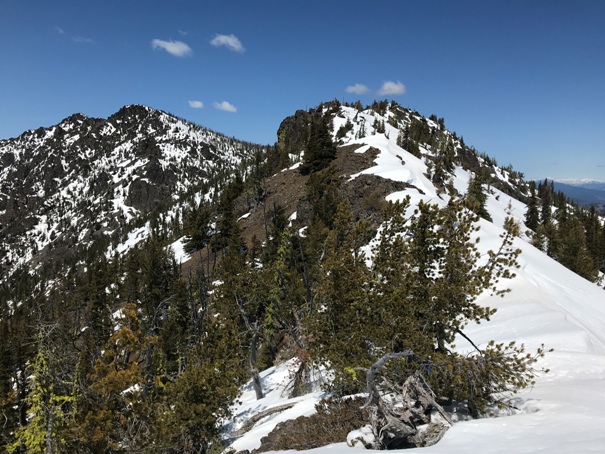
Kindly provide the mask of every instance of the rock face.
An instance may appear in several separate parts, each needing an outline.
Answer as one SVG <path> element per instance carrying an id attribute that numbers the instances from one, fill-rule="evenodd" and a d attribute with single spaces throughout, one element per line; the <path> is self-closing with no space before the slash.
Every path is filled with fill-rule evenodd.
<path id="1" fill-rule="evenodd" d="M 77 246 L 84 249 L 92 244 L 93 236 L 125 235 L 135 222 L 161 207 L 165 207 L 200 185 L 232 176 L 235 171 L 246 164 L 260 147 L 238 141 L 145 106 L 132 105 L 124 107 L 106 119 L 87 117 L 81 114 L 72 115 L 54 126 L 27 131 L 17 138 L 0 141 L 0 267 L 5 278 L 21 266 L 39 262 L 35 257 L 45 250 L 44 261 L 63 260 L 66 248 Z"/>

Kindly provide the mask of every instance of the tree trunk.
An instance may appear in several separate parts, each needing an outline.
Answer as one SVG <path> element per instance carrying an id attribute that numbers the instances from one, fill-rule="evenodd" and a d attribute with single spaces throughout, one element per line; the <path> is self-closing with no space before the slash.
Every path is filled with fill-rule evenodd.
<path id="1" fill-rule="evenodd" d="M 250 357 L 249 362 L 252 379 L 253 386 L 257 400 L 264 398 L 264 394 L 262 388 L 262 384 L 258 368 L 256 367 L 258 347 L 259 335 L 257 330 L 253 336 L 250 346 Z"/>
<path id="2" fill-rule="evenodd" d="M 46 454 L 54 454 L 53 445 L 53 441 L 54 419 L 54 409 L 51 404 L 49 410 L 45 443 L 46 445 Z"/>
<path id="3" fill-rule="evenodd" d="M 380 370 L 384 368 L 389 360 L 406 357 L 411 358 L 415 357 L 414 351 L 407 350 L 403 352 L 387 354 L 374 363 L 366 372 L 366 388 L 368 396 L 365 407 L 370 409 L 371 415 L 371 423 L 376 440 L 385 449 L 399 449 L 415 447 L 431 446 L 439 441 L 452 424 L 448 414 L 435 400 L 432 391 L 422 376 L 419 372 L 409 376 L 400 387 L 400 391 L 389 401 L 382 398 L 376 384 L 377 375 Z M 434 410 L 438 411 L 447 424 L 431 421 L 431 413 Z M 398 387 L 390 384 L 389 389 L 394 391 Z"/>

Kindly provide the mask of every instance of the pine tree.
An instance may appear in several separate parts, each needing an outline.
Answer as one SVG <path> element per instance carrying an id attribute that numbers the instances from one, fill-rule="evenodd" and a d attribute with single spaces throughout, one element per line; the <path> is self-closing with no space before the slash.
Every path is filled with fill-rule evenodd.
<path id="1" fill-rule="evenodd" d="M 253 263 L 247 261 L 245 256 L 235 249 L 229 248 L 227 252 L 222 258 L 216 277 L 222 282 L 216 289 L 214 303 L 216 310 L 222 314 L 237 322 L 238 336 L 243 349 L 248 352 L 248 370 L 251 376 L 257 399 L 261 399 L 263 395 L 260 373 L 257 362 L 260 345 L 264 338 L 264 320 L 266 313 L 266 295 L 268 291 L 263 284 L 263 280 L 259 278 L 258 270 Z"/>
<path id="2" fill-rule="evenodd" d="M 185 245 L 185 250 L 190 253 L 203 248 L 207 246 L 211 237 L 210 230 L 211 212 L 209 206 L 203 202 L 199 207 L 192 212 L 185 227 L 185 232 L 189 239 Z"/>
<path id="3" fill-rule="evenodd" d="M 540 214 L 538 208 L 538 202 L 536 194 L 536 183 L 532 179 L 529 184 L 530 195 L 527 206 L 527 211 L 525 215 L 525 223 L 528 228 L 534 231 L 537 229 L 540 221 Z"/>
<path id="4" fill-rule="evenodd" d="M 418 142 L 412 137 L 409 123 L 404 129 L 400 131 L 397 140 L 397 145 L 417 157 L 421 157 L 421 154 Z"/>
<path id="5" fill-rule="evenodd" d="M 301 175 L 306 175 L 323 169 L 328 166 L 331 161 L 336 157 L 336 147 L 332 140 L 328 125 L 329 118 L 324 118 L 323 116 L 318 119 L 312 119 L 310 127 L 309 137 L 305 149 L 304 159 L 300 169 Z"/>
<path id="6" fill-rule="evenodd" d="M 370 316 L 372 310 L 364 288 L 370 277 L 365 255 L 361 249 L 369 239 L 369 226 L 363 222 L 354 223 L 348 203 L 342 202 L 335 216 L 334 227 L 325 239 L 324 258 L 321 264 L 321 276 L 319 284 L 315 291 L 317 306 L 323 308 L 314 313 L 309 322 L 314 341 L 311 345 L 312 357 L 325 359 L 337 373 L 333 386 L 338 393 L 342 395 L 357 391 L 348 383 L 355 377 L 355 370 L 346 368 L 364 355 L 367 338 L 364 316 Z"/>
<path id="7" fill-rule="evenodd" d="M 326 278 L 317 297 L 322 303 L 314 334 L 314 350 L 318 358 L 326 361 L 336 369 L 337 384 L 348 391 L 365 384 L 369 403 L 374 406 L 378 420 L 387 421 L 397 417 L 379 395 L 402 386 L 427 389 L 440 400 L 466 400 L 477 415 L 494 398 L 494 393 L 514 390 L 531 384 L 533 376 L 531 366 L 537 357 L 525 354 L 523 346 L 492 344 L 480 350 L 463 332 L 467 323 L 489 320 L 495 311 L 476 303 L 477 298 L 484 290 L 500 296 L 508 291 L 497 284 L 500 280 L 512 277 L 519 251 L 512 247 L 513 233 L 504 232 L 499 250 L 489 252 L 486 259 L 479 253 L 475 238 L 477 217 L 464 208 L 461 202 L 452 201 L 444 208 L 421 203 L 412 214 L 407 200 L 391 207 L 374 251 L 371 269 L 365 271 L 361 265 L 363 257 L 355 254 L 355 236 L 341 213 L 325 249 Z M 468 340 L 477 353 L 465 356 L 452 352 L 451 346 L 457 335 Z M 376 433 L 388 433 L 388 423 Z M 433 398 L 432 409 L 441 408 Z M 359 369 L 367 371 L 366 377 L 360 376 Z M 345 241 L 337 248 L 339 235 Z M 417 433 L 413 423 L 409 433 Z M 543 355 L 541 348 L 535 355 Z M 384 438 L 385 447 L 390 442 Z"/>
<path id="8" fill-rule="evenodd" d="M 187 362 L 183 371 L 176 379 L 166 385 L 166 403 L 157 413 L 157 425 L 159 444 L 169 452 L 206 452 L 217 439 L 221 428 L 220 423 L 231 415 L 232 404 L 239 394 L 245 375 L 239 348 L 237 330 L 231 320 L 221 315 L 210 316 L 204 321 L 205 331 L 198 343 L 187 352 Z"/>
<path id="9" fill-rule="evenodd" d="M 479 174 L 473 174 L 469 180 L 465 203 L 466 207 L 481 217 L 489 221 L 493 221 L 486 207 L 487 200 L 487 196 L 484 192 L 483 187 L 483 182 Z"/>
<path id="10" fill-rule="evenodd" d="M 153 441 L 150 437 L 155 412 L 150 400 L 153 394 L 149 388 L 141 362 L 144 357 L 147 344 L 156 342 L 154 338 L 147 338 L 143 335 L 136 305 L 126 304 L 121 311 L 120 326 L 108 340 L 101 358 L 97 360 L 91 375 L 86 379 L 89 384 L 78 399 L 74 430 L 75 436 L 81 440 L 82 445 L 95 452 L 118 451 L 131 451 L 143 449 Z"/>
<path id="11" fill-rule="evenodd" d="M 265 264 L 260 272 L 259 277 L 265 289 L 265 331 L 267 336 L 276 333 L 282 333 L 293 346 L 293 354 L 299 358 L 299 366 L 295 374 L 291 394 L 298 395 L 307 392 L 309 365 L 309 345 L 310 339 L 306 324 L 307 319 L 315 312 L 315 306 L 313 289 L 315 285 L 315 274 L 312 268 L 315 260 L 309 257 L 306 245 L 308 238 L 302 238 L 288 227 L 281 236 L 281 242 L 273 260 Z"/>
<path id="12" fill-rule="evenodd" d="M 30 390 L 26 400 L 30 417 L 27 424 L 18 428 L 15 433 L 16 441 L 7 448 L 10 453 L 24 449 L 30 453 L 38 453 L 53 454 L 63 451 L 64 433 L 74 399 L 71 388 L 61 381 L 62 376 L 58 372 L 57 364 L 64 359 L 55 357 L 48 342 L 49 333 L 39 332 L 37 344 L 37 353 L 30 367 L 30 374 L 28 378 Z"/>
<path id="13" fill-rule="evenodd" d="M 15 309 L 12 316 L 0 319 L 0 360 L 3 366 L 0 370 L 1 388 L 0 404 L 4 421 L 2 428 L 2 437 L 0 441 L 0 447 L 7 449 L 7 442 L 14 439 L 15 433 L 28 424 L 28 397 L 29 387 L 28 378 L 31 372 L 30 365 L 37 352 L 36 348 L 37 342 L 36 332 L 32 333 L 32 327 L 35 326 L 32 315 L 32 308 L 23 304 Z M 14 301 L 22 301 L 22 293 L 31 291 L 30 285 L 26 282 L 28 278 L 20 279 L 19 285 L 20 289 L 16 289 L 13 294 Z"/>
<path id="14" fill-rule="evenodd" d="M 556 258 L 560 263 L 581 276 L 591 281 L 595 281 L 597 276 L 598 269 L 595 265 L 586 243 L 586 237 L 584 228 L 579 219 L 573 218 L 560 225 L 559 229 L 560 231 L 561 244 Z"/>
<path id="15" fill-rule="evenodd" d="M 320 223 L 327 227 L 331 227 L 334 216 L 342 199 L 339 191 L 340 183 L 340 179 L 333 168 L 328 168 L 310 175 L 306 187 L 306 193 L 307 199 L 311 205 L 312 215 L 311 223 Z"/>
<path id="16" fill-rule="evenodd" d="M 434 166 L 431 180 L 439 187 L 443 188 L 449 180 L 454 169 L 454 163 L 455 153 L 454 146 L 450 138 L 442 142 L 434 159 Z"/>
<path id="17" fill-rule="evenodd" d="M 552 218 L 552 201 L 554 194 L 552 187 L 552 182 L 549 186 L 547 178 L 538 187 L 538 194 L 541 200 L 541 216 L 540 220 L 543 225 L 547 224 Z"/>

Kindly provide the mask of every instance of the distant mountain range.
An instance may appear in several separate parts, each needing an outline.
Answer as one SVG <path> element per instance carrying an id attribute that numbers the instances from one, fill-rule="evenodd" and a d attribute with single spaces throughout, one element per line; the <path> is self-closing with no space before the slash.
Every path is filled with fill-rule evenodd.
<path id="1" fill-rule="evenodd" d="M 554 186 L 555 190 L 563 192 L 566 196 L 582 205 L 596 205 L 601 207 L 605 207 L 605 182 L 591 181 L 581 181 L 577 182 L 565 181 L 554 181 Z"/>

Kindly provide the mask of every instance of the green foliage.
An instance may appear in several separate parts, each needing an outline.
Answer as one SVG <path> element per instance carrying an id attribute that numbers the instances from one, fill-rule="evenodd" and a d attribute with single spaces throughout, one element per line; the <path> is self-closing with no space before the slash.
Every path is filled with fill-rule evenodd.
<path id="1" fill-rule="evenodd" d="M 159 415 L 158 436 L 162 445 L 179 452 L 205 452 L 218 436 L 220 429 L 220 422 L 230 416 L 232 404 L 238 395 L 245 376 L 241 363 L 242 359 L 239 354 L 237 330 L 230 320 L 221 316 L 207 318 L 205 322 L 205 333 L 203 339 L 187 353 L 188 361 L 183 372 L 173 381 L 166 385 L 166 403 Z"/>
<path id="2" fill-rule="evenodd" d="M 97 452 L 108 450 L 118 451 L 124 446 L 134 449 L 140 449 L 146 445 L 154 412 L 146 391 L 145 373 L 142 363 L 147 346 L 155 342 L 155 339 L 145 337 L 141 330 L 141 324 L 135 304 L 127 304 L 123 308 L 119 327 L 109 339 L 102 356 L 96 361 L 93 371 L 87 379 L 90 384 L 77 402 L 76 423 L 76 433 L 82 444 Z"/>
<path id="3" fill-rule="evenodd" d="M 322 116 L 319 118 L 312 117 L 308 139 L 306 144 L 303 162 L 300 168 L 300 174 L 306 175 L 323 169 L 328 166 L 331 161 L 336 157 L 336 147 L 332 140 L 328 125 L 329 117 Z"/>
<path id="4" fill-rule="evenodd" d="M 347 134 L 348 132 L 352 130 L 354 126 L 350 119 L 347 119 L 347 122 L 339 128 L 336 134 L 336 139 L 340 139 L 344 138 Z"/>
<path id="5" fill-rule="evenodd" d="M 585 278 L 591 281 L 596 280 L 598 270 L 595 265 L 593 258 L 588 248 L 585 228 L 578 218 L 574 218 L 565 221 L 563 227 L 560 227 L 560 247 L 556 254 L 557 258 L 563 265 Z"/>
<path id="6" fill-rule="evenodd" d="M 532 239 L 534 245 L 571 270 L 591 281 L 596 281 L 599 272 L 605 270 L 605 255 L 601 238 L 605 235 L 605 228 L 598 222 L 595 210 L 587 211 L 566 198 L 563 193 L 554 191 L 554 186 L 552 181 L 545 180 L 537 185 L 537 198 L 534 192 L 535 182 L 530 182 L 530 198 L 526 215 L 526 225 L 535 230 Z"/>
<path id="7" fill-rule="evenodd" d="M 306 187 L 306 191 L 307 199 L 311 205 L 312 213 L 312 223 L 320 223 L 327 227 L 331 227 L 334 215 L 342 198 L 339 191 L 340 179 L 333 169 L 327 168 L 320 172 L 316 172 L 309 177 Z"/>
<path id="8" fill-rule="evenodd" d="M 480 175 L 472 175 L 470 179 L 469 178 L 468 188 L 465 200 L 465 206 L 481 217 L 489 221 L 492 221 L 491 216 L 487 210 L 486 206 L 487 200 L 487 196 L 484 191 L 483 186 L 483 182 Z"/>
<path id="9" fill-rule="evenodd" d="M 332 101 L 311 112 L 300 112 L 279 131 L 279 146 L 262 148 L 237 173 L 220 172 L 200 188 L 212 201 L 192 203 L 171 221 L 171 233 L 188 237 L 187 251 L 200 251 L 208 263 L 181 270 L 167 248 L 166 219 L 152 219 L 153 237 L 114 261 L 104 259 L 109 240 L 101 240 L 67 266 L 64 281 L 51 283 L 23 268 L 14 284 L 0 286 L 0 299 L 14 302 L 0 309 L 0 410 L 3 416 L 0 450 L 39 452 L 203 452 L 215 451 L 222 417 L 226 419 L 246 377 L 260 380 L 258 370 L 295 355 L 300 366 L 293 378 L 293 394 L 308 392 L 308 371 L 313 361 L 329 364 L 336 374 L 331 388 L 339 395 L 366 389 L 366 369 L 393 352 L 413 352 L 390 360 L 377 373 L 380 392 L 392 391 L 387 385 L 401 386 L 410 376 L 421 377 L 441 402 L 466 401 L 475 415 L 505 394 L 532 384 L 534 364 L 545 350 L 530 354 L 517 344 L 491 344 L 479 350 L 463 332 L 468 323 L 488 321 L 495 311 L 476 303 L 480 292 L 505 293 L 499 281 L 512 277 L 518 252 L 512 246 L 512 238 L 520 233 L 517 223 L 507 217 L 501 249 L 480 256 L 476 240 L 478 216 L 486 217 L 484 186 L 493 182 L 478 164 L 496 165 L 496 161 L 444 135 L 444 120 L 433 115 L 428 123 L 412 112 L 387 101 L 374 102 L 371 108 L 401 130 L 397 143 L 418 157 L 424 146 L 433 182 L 446 188 L 456 162 L 476 163 L 466 199 L 442 207 L 421 203 L 415 209 L 406 202 L 391 205 L 377 238 L 376 227 L 356 219 L 340 188 L 341 179 L 331 162 L 337 154 L 328 122 L 340 103 Z M 598 269 L 605 271 L 605 229 L 595 211 L 580 210 L 546 181 L 530 185 L 526 225 L 535 231 L 535 243 L 571 269 L 592 280 Z M 281 429 L 288 441 L 278 449 L 292 448 L 298 441 L 307 447 L 340 440 L 347 431 L 368 421 L 357 400 L 321 403 L 317 416 Z M 306 150 L 301 173 L 308 175 L 306 193 L 296 209 L 307 228 L 289 226 L 286 209 L 270 201 L 264 178 L 290 165 L 289 154 Z M 264 237 L 245 244 L 236 220 L 242 209 L 267 204 Z M 359 204 L 367 210 L 386 204 L 378 189 Z M 464 356 L 453 352 L 455 337 L 474 349 Z M 53 326 L 53 336 L 37 338 L 37 326 Z M 335 134 L 342 139 L 354 128 L 349 120 Z M 385 131 L 385 121 L 375 120 L 374 130 Z M 118 231 L 113 238 L 114 246 L 123 239 Z M 59 266 L 47 276 L 57 279 Z M 509 167 L 510 178 L 522 178 Z M 111 316 L 121 308 L 121 319 Z M 152 155 L 159 149 L 148 144 Z M 372 248 L 372 261 L 365 254 Z"/>
<path id="10" fill-rule="evenodd" d="M 28 424 L 18 427 L 15 433 L 15 441 L 7 447 L 9 454 L 24 448 L 28 453 L 52 453 L 59 452 L 63 447 L 65 441 L 60 435 L 68 422 L 68 414 L 74 399 L 69 388 L 65 394 L 66 388 L 56 375 L 58 358 L 54 358 L 41 333 L 37 342 L 38 352 L 29 369 L 30 374 L 28 378 L 30 391 L 26 399 L 29 416 Z"/>
<path id="11" fill-rule="evenodd" d="M 411 130 L 408 124 L 403 130 L 399 132 L 397 139 L 397 145 L 401 147 L 410 153 L 417 157 L 421 157 L 421 154 L 418 142 L 412 135 Z"/>
<path id="12" fill-rule="evenodd" d="M 535 371 L 532 367 L 538 359 L 544 356 L 546 351 L 543 346 L 533 354 L 527 353 L 523 345 L 518 346 L 515 342 L 497 344 L 492 341 L 484 348 L 467 355 L 453 353 L 446 356 L 440 354 L 432 360 L 427 378 L 433 389 L 439 392 L 438 396 L 446 402 L 467 402 L 472 415 L 477 417 L 491 405 L 495 404 L 501 407 L 506 407 L 508 398 L 519 390 L 535 384 Z"/>
<path id="13" fill-rule="evenodd" d="M 189 239 L 185 246 L 185 250 L 189 253 L 203 248 L 208 245 L 211 238 L 210 228 L 211 216 L 211 212 L 210 207 L 206 204 L 202 204 L 196 209 L 191 211 L 185 227 L 185 233 Z"/>
<path id="14" fill-rule="evenodd" d="M 490 392 L 496 389 L 514 389 L 519 385 L 529 385 L 531 360 L 522 358 L 523 350 L 498 345 L 478 353 L 475 359 L 451 353 L 451 344 L 469 322 L 488 321 L 495 311 L 476 302 L 477 297 L 485 290 L 500 296 L 508 291 L 499 285 L 500 280 L 512 277 L 519 251 L 512 248 L 512 234 L 504 233 L 500 250 L 488 252 L 486 260 L 479 254 L 475 238 L 477 216 L 463 207 L 462 203 L 453 201 L 443 208 L 422 203 L 412 212 L 407 200 L 402 203 L 392 204 L 374 251 L 372 267 L 368 270 L 360 247 L 365 234 L 363 225 L 353 228 L 345 210 L 339 211 L 334 229 L 327 238 L 324 262 L 324 277 L 317 296 L 321 311 L 317 313 L 313 326 L 315 356 L 335 367 L 336 379 L 333 386 L 348 393 L 363 386 L 359 379 L 365 378 L 354 372 L 360 368 L 368 368 L 384 355 L 391 352 L 414 351 L 413 358 L 392 360 L 384 373 L 389 382 L 400 383 L 416 372 L 424 373 L 437 395 L 445 399 L 464 399 L 481 410 L 490 398 Z M 471 373 L 480 375 L 481 384 L 469 381 Z M 447 370 L 459 370 L 453 383 Z M 478 374 L 483 360 L 489 372 Z"/>
<path id="15" fill-rule="evenodd" d="M 365 262 L 365 256 L 361 248 L 368 243 L 369 226 L 362 222 L 354 224 L 349 206 L 343 202 L 339 207 L 335 217 L 334 225 L 325 242 L 325 258 L 321 265 L 321 280 L 316 292 L 316 304 L 322 309 L 313 316 L 310 322 L 310 329 L 313 334 L 312 355 L 326 359 L 340 373 L 336 381 L 342 395 L 355 391 L 355 386 L 350 384 L 348 379 L 352 378 L 346 367 L 356 367 L 356 362 L 366 354 L 367 343 L 372 341 L 367 329 L 366 318 L 372 317 L 373 311 L 367 294 L 370 274 Z"/>
<path id="16" fill-rule="evenodd" d="M 528 206 L 527 211 L 525 217 L 525 223 L 528 228 L 535 231 L 539 224 L 540 220 L 540 216 L 538 208 L 538 202 L 536 194 L 536 186 L 535 181 L 530 181 L 529 185 L 530 195 L 527 205 Z"/>
<path id="17" fill-rule="evenodd" d="M 431 179 L 437 187 L 443 188 L 451 177 L 451 175 L 454 169 L 454 164 L 455 152 L 453 142 L 449 139 L 442 141 L 433 162 L 433 167 Z"/>
<path id="18" fill-rule="evenodd" d="M 269 435 L 261 439 L 261 447 L 255 452 L 280 451 L 293 449 L 298 450 L 307 450 L 335 443 L 341 443 L 346 441 L 348 433 L 365 425 L 369 418 L 368 410 L 363 408 L 363 399 L 359 397 L 353 398 L 321 400 L 316 406 L 317 413 L 308 417 L 302 416 L 296 419 L 283 422 L 277 425 Z"/>

